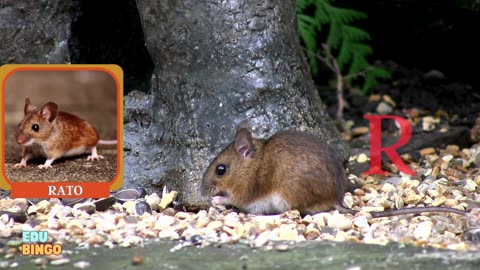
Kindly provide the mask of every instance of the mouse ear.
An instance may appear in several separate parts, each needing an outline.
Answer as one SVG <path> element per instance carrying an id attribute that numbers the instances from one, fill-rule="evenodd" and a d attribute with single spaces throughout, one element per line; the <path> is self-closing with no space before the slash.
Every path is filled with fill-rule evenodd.
<path id="1" fill-rule="evenodd" d="M 33 112 L 37 110 L 36 106 L 32 105 L 30 101 L 29 97 L 26 97 L 25 99 L 24 114 L 26 115 Z"/>
<path id="2" fill-rule="evenodd" d="M 238 125 L 236 130 L 237 132 L 243 128 L 248 129 L 248 123 L 249 121 L 247 117 L 246 119 L 242 120 Z"/>
<path id="3" fill-rule="evenodd" d="M 58 110 L 58 106 L 57 104 L 52 102 L 48 102 L 42 107 L 41 112 L 42 117 L 50 122 L 51 122 L 56 118 Z"/>
<path id="4" fill-rule="evenodd" d="M 235 150 L 240 157 L 243 158 L 247 157 L 252 151 L 253 147 L 253 138 L 251 132 L 246 128 L 241 128 L 241 129 L 237 131 L 235 138 Z"/>

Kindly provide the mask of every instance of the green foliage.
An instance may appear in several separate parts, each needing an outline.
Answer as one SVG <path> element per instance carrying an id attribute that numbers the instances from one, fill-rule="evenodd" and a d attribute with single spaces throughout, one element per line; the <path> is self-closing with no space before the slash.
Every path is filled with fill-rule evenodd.
<path id="1" fill-rule="evenodd" d="M 383 78 L 391 76 L 386 70 L 373 66 L 368 62 L 367 57 L 372 54 L 373 50 L 366 42 L 370 40 L 370 35 L 365 31 L 352 25 L 354 21 L 367 18 L 365 13 L 351 9 L 339 8 L 331 5 L 332 0 L 297 0 L 297 8 L 298 24 L 300 36 L 306 48 L 310 66 L 313 74 L 318 74 L 319 67 L 318 59 L 324 61 L 329 67 L 333 69 L 331 65 L 334 59 L 342 75 L 350 85 L 353 79 L 359 76 L 364 76 L 362 89 L 366 94 L 370 88 L 376 84 L 378 78 Z M 326 39 L 319 47 L 317 41 L 320 34 L 325 35 Z"/>

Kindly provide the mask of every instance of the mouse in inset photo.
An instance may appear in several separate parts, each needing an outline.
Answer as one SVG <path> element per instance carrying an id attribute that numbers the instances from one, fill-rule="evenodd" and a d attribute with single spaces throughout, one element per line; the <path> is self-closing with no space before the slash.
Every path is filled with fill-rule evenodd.
<path id="1" fill-rule="evenodd" d="M 91 154 L 87 158 L 87 160 L 96 160 L 103 159 L 103 156 L 97 154 L 97 144 L 117 144 L 116 140 L 100 140 L 96 129 L 86 121 L 74 115 L 58 110 L 58 105 L 53 102 L 48 102 L 40 109 L 33 105 L 27 96 L 25 100 L 24 112 L 25 116 L 18 126 L 16 133 L 16 142 L 22 146 L 22 157 L 21 162 L 14 165 L 15 168 L 26 167 L 27 161 L 36 154 L 35 147 L 39 147 L 43 152 L 47 159 L 44 164 L 37 166 L 41 169 L 46 169 L 51 168 L 53 161 L 62 157 L 69 157 L 83 154 L 90 150 Z"/>
<path id="2" fill-rule="evenodd" d="M 343 202 L 347 180 L 343 164 L 335 149 L 319 138 L 304 132 L 289 130 L 278 132 L 268 139 L 255 139 L 248 127 L 248 121 L 246 118 L 238 125 L 234 141 L 225 148 L 211 163 L 205 173 L 201 187 L 202 195 L 212 196 L 211 205 L 234 206 L 243 212 L 255 214 L 279 214 L 292 209 L 297 209 L 304 215 L 337 209 L 341 213 L 349 213 L 355 215 L 358 211 L 344 207 Z M 447 212 L 464 215 L 465 211 L 444 207 L 416 207 L 374 212 L 370 212 L 373 218 L 407 214 L 416 214 L 426 212 Z"/>

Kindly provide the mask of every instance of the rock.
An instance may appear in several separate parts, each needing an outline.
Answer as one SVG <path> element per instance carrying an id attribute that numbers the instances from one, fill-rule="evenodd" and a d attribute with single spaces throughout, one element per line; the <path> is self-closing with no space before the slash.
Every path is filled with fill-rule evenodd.
<path id="1" fill-rule="evenodd" d="M 357 158 L 357 162 L 359 163 L 363 163 L 368 161 L 369 159 L 367 155 L 362 153 L 363 154 L 360 154 Z"/>
<path id="2" fill-rule="evenodd" d="M 297 231 L 295 225 L 286 224 L 282 224 L 278 229 L 278 240 L 284 241 L 293 240 L 297 240 L 299 236 Z"/>
<path id="3" fill-rule="evenodd" d="M 362 212 L 378 212 L 386 210 L 383 208 L 385 207 L 379 206 L 366 206 L 362 207 Z"/>
<path id="4" fill-rule="evenodd" d="M 331 214 L 329 213 L 319 213 L 312 216 L 313 220 L 313 222 L 318 226 L 316 227 L 321 227 L 326 226 L 326 220 L 328 220 L 330 218 Z"/>
<path id="5" fill-rule="evenodd" d="M 442 160 L 446 162 L 450 162 L 454 157 L 453 155 L 449 154 L 444 156 L 443 155 Z"/>
<path id="6" fill-rule="evenodd" d="M 419 151 L 422 156 L 434 154 L 436 153 L 435 149 L 433 147 L 430 147 L 422 149 Z"/>
<path id="7" fill-rule="evenodd" d="M 150 206 L 152 210 L 157 211 L 159 209 L 159 205 L 161 200 L 159 195 L 157 193 L 153 193 L 144 197 L 146 201 Z"/>
<path id="8" fill-rule="evenodd" d="M 465 240 L 471 241 L 478 244 L 479 242 L 480 244 L 480 228 L 475 228 L 466 231 L 464 236 Z"/>
<path id="9" fill-rule="evenodd" d="M 353 204 L 354 204 L 354 200 L 352 196 L 348 194 L 347 193 L 344 197 L 344 201 L 343 202 L 344 206 L 348 208 L 352 208 Z"/>
<path id="10" fill-rule="evenodd" d="M 390 95 L 383 95 L 382 97 L 385 102 L 386 102 L 393 107 L 396 107 L 396 102 L 392 99 Z"/>
<path id="11" fill-rule="evenodd" d="M 438 70 L 433 69 L 429 71 L 425 73 L 424 73 L 423 77 L 428 80 L 441 80 L 445 79 L 445 75 L 442 72 Z"/>
<path id="12" fill-rule="evenodd" d="M 358 188 L 354 190 L 354 194 L 360 197 L 364 196 L 366 194 L 364 190 L 360 188 Z"/>
<path id="13" fill-rule="evenodd" d="M 435 198 L 431 204 L 434 206 L 439 206 L 445 203 L 447 199 L 445 196 L 440 196 L 436 198 Z"/>
<path id="14" fill-rule="evenodd" d="M 430 237 L 432 232 L 433 224 L 431 221 L 425 221 L 420 223 L 419 223 L 414 231 L 414 236 L 417 240 L 428 241 L 428 240 Z"/>
<path id="15" fill-rule="evenodd" d="M 308 240 L 313 240 L 317 239 L 320 235 L 320 233 L 318 229 L 314 228 L 313 224 L 309 224 L 311 225 L 307 226 L 306 230 L 303 235 Z"/>
<path id="16" fill-rule="evenodd" d="M 53 260 L 49 263 L 52 265 L 57 266 L 64 265 L 70 263 L 70 259 L 66 258 L 62 258 L 57 260 Z"/>
<path id="17" fill-rule="evenodd" d="M 352 136 L 358 136 L 366 134 L 370 132 L 369 127 L 363 126 L 359 126 L 361 127 L 356 127 L 352 128 L 351 132 L 352 134 Z"/>
<path id="18" fill-rule="evenodd" d="M 459 151 L 459 146 L 457 145 L 448 145 L 445 150 L 446 150 L 447 153 L 453 155 L 457 155 Z"/>
<path id="19" fill-rule="evenodd" d="M 431 117 L 432 116 L 427 116 L 422 118 L 422 129 L 427 132 L 432 131 L 435 129 L 436 125 L 440 123 L 440 119 Z"/>
<path id="20" fill-rule="evenodd" d="M 369 228 L 369 224 L 367 218 L 364 216 L 357 216 L 359 217 L 355 217 L 352 221 L 353 225 L 355 225 L 357 227 L 364 229 Z"/>
<path id="21" fill-rule="evenodd" d="M 409 193 L 406 198 L 405 201 L 405 203 L 410 204 L 414 204 L 414 205 L 421 201 L 424 196 L 413 193 Z"/>
<path id="22" fill-rule="evenodd" d="M 469 192 L 473 192 L 477 190 L 478 185 L 471 179 L 467 179 L 466 182 L 465 186 L 464 184 L 464 189 Z"/>
<path id="23" fill-rule="evenodd" d="M 371 96 L 370 94 L 368 101 L 369 103 L 378 102 L 381 100 L 381 96 L 377 94 L 372 94 Z"/>
<path id="24" fill-rule="evenodd" d="M 160 230 L 167 229 L 175 222 L 175 218 L 171 216 L 162 215 L 160 216 L 159 216 L 157 221 L 155 222 L 154 229 L 156 230 Z M 209 226 L 211 224 L 210 222 Z"/>
<path id="25" fill-rule="evenodd" d="M 220 221 L 214 221 L 210 222 L 207 226 L 207 229 L 214 230 L 215 230 L 219 229 L 223 227 L 223 223 Z"/>
<path id="26" fill-rule="evenodd" d="M 400 177 L 390 177 L 386 179 L 385 178 L 384 182 L 387 183 L 394 185 L 399 185 L 403 184 L 404 180 Z"/>
<path id="27" fill-rule="evenodd" d="M 352 228 L 352 220 L 337 212 L 336 211 L 333 215 L 328 218 L 327 222 L 328 226 L 334 228 L 342 230 L 348 230 Z"/>
<path id="28" fill-rule="evenodd" d="M 393 110 L 393 108 L 387 103 L 382 101 L 382 102 L 379 103 L 376 109 L 376 110 L 378 113 L 383 115 L 391 113 Z"/>
<path id="29" fill-rule="evenodd" d="M 86 261 L 77 261 L 79 262 L 76 262 L 72 265 L 76 268 L 83 269 L 89 268 L 91 266 L 90 262 Z"/>
<path id="30" fill-rule="evenodd" d="M 446 199 L 444 203 L 444 205 L 448 207 L 452 207 L 459 204 L 458 200 L 454 199 Z"/>
<path id="31" fill-rule="evenodd" d="M 163 194 L 160 202 L 158 206 L 159 209 L 162 210 L 164 209 L 174 201 L 178 193 L 177 191 L 171 191 L 171 192 L 164 194 Z"/>

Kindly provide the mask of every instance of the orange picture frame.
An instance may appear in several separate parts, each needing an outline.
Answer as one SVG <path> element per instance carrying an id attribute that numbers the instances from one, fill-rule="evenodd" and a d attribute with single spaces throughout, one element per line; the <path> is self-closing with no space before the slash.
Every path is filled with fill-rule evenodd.
<path id="1" fill-rule="evenodd" d="M 123 71 L 120 66 L 116 65 L 68 64 L 24 64 L 8 64 L 0 67 L 0 80 L 1 90 L 0 101 L 2 113 L 0 120 L 1 138 L 0 149 L 0 188 L 6 190 L 11 190 L 11 197 L 20 198 L 101 198 L 110 196 L 110 191 L 119 189 L 123 184 Z M 49 181 L 45 179 L 41 182 L 13 182 L 9 180 L 6 174 L 5 143 L 6 138 L 5 131 L 5 97 L 6 83 L 9 77 L 16 72 L 21 71 L 102 71 L 107 73 L 114 79 L 117 92 L 116 97 L 117 114 L 116 115 L 116 134 L 117 138 L 116 153 L 116 173 L 114 178 L 108 182 L 97 182 L 67 181 L 61 182 Z"/>

